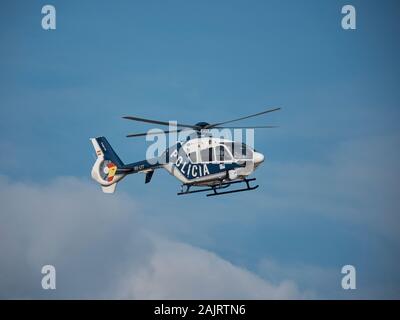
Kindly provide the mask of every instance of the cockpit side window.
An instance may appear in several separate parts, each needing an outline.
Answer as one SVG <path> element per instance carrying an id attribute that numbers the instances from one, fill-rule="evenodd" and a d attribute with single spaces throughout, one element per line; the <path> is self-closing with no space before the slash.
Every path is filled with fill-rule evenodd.
<path id="1" fill-rule="evenodd" d="M 253 152 L 246 144 L 242 143 L 235 143 L 234 146 L 235 158 L 236 156 L 240 159 L 252 159 L 253 157 Z"/>
<path id="2" fill-rule="evenodd" d="M 220 145 L 216 147 L 215 146 L 216 160 L 216 161 L 221 162 L 228 162 L 232 161 L 232 157 L 230 153 L 224 145 Z"/>
<path id="3" fill-rule="evenodd" d="M 224 143 L 224 144 L 232 153 L 233 157 L 237 160 L 241 160 L 252 159 L 253 157 L 253 151 L 246 144 L 242 143 L 238 143 L 234 142 L 235 143 Z"/>

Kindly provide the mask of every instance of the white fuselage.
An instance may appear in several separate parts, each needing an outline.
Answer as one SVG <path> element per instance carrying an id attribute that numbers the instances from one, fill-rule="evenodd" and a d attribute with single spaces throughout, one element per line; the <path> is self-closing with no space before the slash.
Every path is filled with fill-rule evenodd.
<path id="1" fill-rule="evenodd" d="M 220 183 L 221 181 L 230 180 L 242 179 L 254 172 L 255 168 L 264 161 L 264 156 L 245 145 L 236 143 L 225 139 L 206 137 L 191 139 L 183 144 L 179 153 L 172 154 L 169 162 L 163 166 L 168 172 L 174 176 L 184 184 L 207 185 Z M 243 151 L 246 151 L 247 155 L 243 155 Z M 235 151 L 235 147 L 241 149 Z"/>

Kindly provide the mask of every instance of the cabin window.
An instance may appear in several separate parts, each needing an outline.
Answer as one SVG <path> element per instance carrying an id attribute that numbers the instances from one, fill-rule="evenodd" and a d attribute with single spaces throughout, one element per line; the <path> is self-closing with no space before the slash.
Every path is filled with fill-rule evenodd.
<path id="1" fill-rule="evenodd" d="M 197 152 L 195 151 L 190 153 L 189 152 L 189 157 L 192 163 L 197 163 Z"/>
<path id="2" fill-rule="evenodd" d="M 213 153 L 213 148 L 207 148 L 209 149 L 204 149 L 200 151 L 201 158 L 202 162 L 211 162 L 215 161 L 214 152 Z"/>

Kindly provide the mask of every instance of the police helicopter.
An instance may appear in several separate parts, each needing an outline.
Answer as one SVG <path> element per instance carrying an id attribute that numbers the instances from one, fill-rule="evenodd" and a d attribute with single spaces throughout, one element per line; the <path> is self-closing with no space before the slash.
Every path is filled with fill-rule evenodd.
<path id="1" fill-rule="evenodd" d="M 191 130 L 195 135 L 189 135 L 185 141 L 177 141 L 170 147 L 165 149 L 161 156 L 126 164 L 119 158 L 105 137 L 90 138 L 95 150 L 97 158 L 92 168 L 91 173 L 92 178 L 100 184 L 104 193 L 114 193 L 118 182 L 128 175 L 141 172 L 145 174 L 145 183 L 149 183 L 156 169 L 164 168 L 182 183 L 180 192 L 176 195 L 183 195 L 201 192 L 208 192 L 206 196 L 214 196 L 245 191 L 255 190 L 259 185 L 252 186 L 250 182 L 255 181 L 255 178 L 248 178 L 264 160 L 264 155 L 241 142 L 214 136 L 209 134 L 214 129 L 244 129 L 273 128 L 277 126 L 264 126 L 228 127 L 224 125 L 280 110 L 282 108 L 273 108 L 254 114 L 227 121 L 210 124 L 206 122 L 200 122 L 194 125 L 141 118 L 134 116 L 124 116 L 123 119 L 171 127 L 171 123 L 175 129 L 160 131 L 165 134 L 180 133 L 186 130 Z M 139 137 L 154 134 L 150 131 L 146 133 L 127 134 L 127 137 Z M 233 190 L 227 189 L 235 183 L 242 186 Z"/>

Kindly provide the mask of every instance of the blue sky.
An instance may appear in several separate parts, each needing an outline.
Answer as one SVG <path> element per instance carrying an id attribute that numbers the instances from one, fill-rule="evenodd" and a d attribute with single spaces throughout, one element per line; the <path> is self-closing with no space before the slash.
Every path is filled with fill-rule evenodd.
<path id="1" fill-rule="evenodd" d="M 31 193 L 50 192 L 55 208 L 78 199 L 86 204 L 100 198 L 90 188 L 98 187 L 88 178 L 94 159 L 89 137 L 105 135 L 125 162 L 144 159 L 147 142 L 143 139 L 125 139 L 125 133 L 145 131 L 151 127 L 120 119 L 124 115 L 134 115 L 164 120 L 176 120 L 188 123 L 221 121 L 260 111 L 268 107 L 281 106 L 282 111 L 247 123 L 280 125 L 279 129 L 257 131 L 255 138 L 256 149 L 264 153 L 268 159 L 255 173 L 261 187 L 255 192 L 210 199 L 200 196 L 176 197 L 179 183 L 165 172 L 156 172 L 150 185 L 144 185 L 143 175 L 133 176 L 119 184 L 116 198 L 98 201 L 123 202 L 123 209 L 132 202 L 142 224 L 157 236 L 207 252 L 275 286 L 289 279 L 299 293 L 324 298 L 400 298 L 400 277 L 397 272 L 400 261 L 398 164 L 400 159 L 399 102 L 399 7 L 397 1 L 351 1 L 357 11 L 357 30 L 347 32 L 341 28 L 341 11 L 344 1 L 145 1 L 96 2 L 92 1 L 51 1 L 57 11 L 57 30 L 45 32 L 40 26 L 42 1 L 5 1 L 0 12 L 0 103 L 3 113 L 0 119 L 0 135 L 2 188 L 13 190 L 7 199 L 1 199 L 16 216 L 4 216 L 3 227 L 18 217 L 21 209 L 29 216 L 29 207 L 17 209 L 14 204 L 20 199 L 31 199 Z M 351 293 L 340 289 L 340 268 L 351 263 L 357 270 L 358 289 Z M 95 261 L 72 253 L 52 258 L 67 270 L 71 269 L 68 261 L 82 262 L 89 269 Z M 90 190 L 84 200 L 66 190 L 57 181 L 76 178 L 79 189 Z M 81 297 L 77 288 L 64 292 L 60 286 L 56 293 L 61 297 Z M 115 268 L 128 262 L 122 250 L 113 259 Z M 73 229 L 77 236 L 86 238 L 94 245 L 98 238 Z M 122 232 L 131 233 L 121 227 L 108 235 L 111 242 Z M 10 266 L 18 263 L 5 246 L 2 255 L 9 256 Z M 39 241 L 28 224 L 22 224 L 34 241 Z M 16 297 L 25 290 L 24 284 L 14 285 Z M 33 253 L 21 243 L 21 254 L 31 257 Z M 90 228 L 96 228 L 96 213 L 87 214 L 92 218 Z M 54 212 L 56 226 L 64 212 Z M 16 242 L 11 232 L 3 241 Z M 33 286 L 30 296 L 42 296 Z M 49 235 L 46 241 L 63 242 Z M 197 293 L 197 284 L 186 289 Z M 84 249 L 75 244 L 73 253 Z M 204 291 L 205 297 L 212 296 L 212 292 Z M 147 297 L 143 292 L 132 297 Z M 41 252 L 39 257 L 46 259 L 46 252 Z M 92 291 L 81 296 L 95 296 Z M 52 186 L 61 193 L 51 192 Z M 187 294 L 183 291 L 171 295 Z"/>

